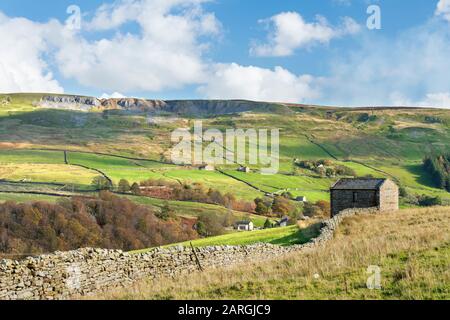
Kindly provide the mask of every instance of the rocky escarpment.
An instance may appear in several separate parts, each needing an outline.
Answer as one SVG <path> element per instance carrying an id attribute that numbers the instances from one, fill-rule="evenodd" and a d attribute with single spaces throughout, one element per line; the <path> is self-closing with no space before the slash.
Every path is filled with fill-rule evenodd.
<path id="1" fill-rule="evenodd" d="M 147 278 L 152 279 L 164 277 L 173 277 L 183 274 L 191 273 L 203 269 L 232 266 L 257 261 L 272 259 L 291 253 L 314 250 L 325 245 L 333 239 L 336 230 L 343 219 L 359 214 L 378 213 L 378 207 L 369 209 L 350 209 L 342 212 L 331 219 L 324 221 L 318 237 L 305 244 L 284 247 L 268 244 L 258 244 L 246 246 L 222 246 L 199 248 L 194 249 L 180 246 L 166 249 L 159 248 L 143 253 L 127 253 L 116 250 L 92 249 L 83 249 L 67 252 L 58 252 L 54 254 L 32 257 L 19 261 L 5 259 L 0 261 L 0 299 L 65 299 L 77 295 L 86 295 L 127 285 L 141 279 Z"/>
<path id="2" fill-rule="evenodd" d="M 130 98 L 99 99 L 92 97 L 75 96 L 65 95 L 45 95 L 35 105 L 39 107 L 46 108 L 84 111 L 99 110 L 121 110 L 133 112 L 147 112 L 152 113 L 165 112 L 186 115 L 218 115 L 238 113 L 253 111 L 258 112 L 283 113 L 291 113 L 290 108 L 284 105 L 264 102 L 257 102 L 242 100 L 169 100 L 167 101 Z"/>
<path id="3" fill-rule="evenodd" d="M 80 96 L 60 95 L 48 95 L 42 97 L 40 101 L 36 104 L 38 107 L 56 109 L 74 110 L 85 111 L 89 111 L 93 109 L 101 106 L 101 102 L 98 98 Z"/>
<path id="4" fill-rule="evenodd" d="M 289 108 L 283 105 L 264 102 L 256 102 L 244 100 L 175 100 L 173 101 L 167 101 L 167 111 L 182 114 L 198 114 L 215 115 L 239 113 L 252 111 L 257 112 L 284 113 L 290 113 L 291 111 Z"/>
<path id="5" fill-rule="evenodd" d="M 116 109 L 129 111 L 150 112 L 167 111 L 167 102 L 160 100 L 149 100 L 133 98 L 118 98 L 116 99 L 101 99 L 101 105 L 106 109 Z"/>

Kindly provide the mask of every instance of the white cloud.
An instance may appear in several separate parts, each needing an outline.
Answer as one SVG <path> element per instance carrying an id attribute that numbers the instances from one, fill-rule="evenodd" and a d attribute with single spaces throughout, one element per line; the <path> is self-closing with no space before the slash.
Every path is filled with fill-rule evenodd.
<path id="1" fill-rule="evenodd" d="M 302 102 L 308 99 L 312 99 L 318 96 L 318 92 L 314 88 L 314 78 L 308 75 L 304 75 L 298 76 L 281 67 L 275 67 L 273 70 L 251 66 L 243 66 L 234 63 L 230 64 L 219 64 L 214 67 L 214 73 L 208 78 L 208 83 L 200 88 L 199 91 L 203 96 L 209 99 L 243 99 L 261 101 L 284 102 Z"/>
<path id="2" fill-rule="evenodd" d="M 111 94 L 110 95 L 106 93 L 103 93 L 100 97 L 100 99 L 117 99 L 126 98 L 126 96 L 118 92 L 115 92 Z"/>
<path id="3" fill-rule="evenodd" d="M 155 92 L 167 89 L 180 88 L 186 85 L 198 84 L 203 81 L 207 66 L 203 60 L 203 56 L 208 47 L 205 37 L 216 36 L 220 33 L 220 24 L 212 13 L 204 12 L 201 5 L 208 0 L 123 0 L 113 4 L 101 6 L 91 21 L 85 22 L 89 31 L 116 30 L 114 36 L 93 41 L 75 33 L 66 36 L 60 50 L 56 56 L 60 70 L 65 77 L 75 79 L 83 85 L 110 91 L 150 91 Z M 122 25 L 131 21 L 137 23 L 141 31 L 135 34 L 129 33 L 123 34 L 118 31 Z"/>
<path id="4" fill-rule="evenodd" d="M 360 43 L 361 48 L 345 56 L 337 56 L 332 61 L 330 74 L 323 82 L 321 89 L 326 94 L 320 102 L 324 104 L 343 105 L 416 105 L 426 102 L 430 105 L 439 102 L 443 107 L 448 102 L 440 96 L 436 96 L 435 93 L 450 91 L 450 65 L 448 61 L 450 50 L 450 30 L 439 21 L 432 20 L 422 26 L 402 32 L 395 40 L 374 37 L 371 33 Z"/>
<path id="5" fill-rule="evenodd" d="M 435 13 L 436 16 L 441 16 L 445 19 L 450 22 L 450 0 L 439 0 Z"/>
<path id="6" fill-rule="evenodd" d="M 426 95 L 426 100 L 423 101 L 417 104 L 420 106 L 426 106 L 446 108 L 450 108 L 450 92 L 443 92 L 439 93 L 430 93 Z"/>
<path id="7" fill-rule="evenodd" d="M 348 17 L 343 18 L 340 26 L 335 27 L 329 24 L 325 17 L 317 16 L 315 22 L 306 22 L 302 16 L 296 12 L 283 12 L 268 19 L 262 20 L 260 22 L 268 25 L 270 31 L 268 37 L 266 44 L 253 43 L 250 50 L 251 54 L 258 56 L 289 56 L 293 54 L 296 49 L 307 47 L 316 44 L 327 44 L 334 38 L 341 37 L 345 35 L 358 33 L 361 28 L 352 18 Z"/>
<path id="8" fill-rule="evenodd" d="M 0 12 L 0 36 L 2 47 L 0 51 L 0 92 L 49 92 L 60 93 L 64 90 L 55 79 L 46 62 L 42 56 L 47 52 L 49 45 L 46 39 L 51 30 L 59 27 L 59 23 L 52 21 L 46 24 L 41 24 L 22 18 L 11 18 L 6 16 Z"/>
<path id="9" fill-rule="evenodd" d="M 221 25 L 212 12 L 205 12 L 203 5 L 207 0 L 122 0 L 99 8 L 92 19 L 82 23 L 83 30 L 71 30 L 55 20 L 40 24 L 23 18 L 10 18 L 0 13 L 0 38 L 3 46 L 0 52 L 0 92 L 64 92 L 62 87 L 51 72 L 52 65 L 60 74 L 94 90 L 114 93 L 102 97 L 122 97 L 121 92 L 160 92 L 164 90 L 197 86 L 200 94 L 205 98 L 258 100 L 292 102 L 309 102 L 338 105 L 412 105 L 450 107 L 450 66 L 448 59 L 450 48 L 450 29 L 443 19 L 450 16 L 449 0 L 440 0 L 435 17 L 426 24 L 399 34 L 396 39 L 384 38 L 382 34 L 360 33 L 358 46 L 330 60 L 330 71 L 321 78 L 292 72 L 282 67 L 272 69 L 228 63 L 221 64 L 206 59 L 208 47 L 221 33 Z M 261 55 L 291 55 L 296 49 L 318 44 L 326 44 L 334 38 L 359 32 L 361 28 L 352 18 L 343 18 L 339 26 L 333 26 L 320 16 L 313 22 L 307 22 L 296 12 L 286 12 L 268 19 L 272 30 L 266 44 L 252 46 L 253 53 Z M 131 22 L 138 26 L 138 31 L 125 33 L 124 25 Z"/>

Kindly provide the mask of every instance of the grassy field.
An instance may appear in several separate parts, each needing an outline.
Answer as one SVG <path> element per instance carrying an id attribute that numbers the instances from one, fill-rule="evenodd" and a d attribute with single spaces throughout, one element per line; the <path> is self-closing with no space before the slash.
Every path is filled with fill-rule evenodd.
<path id="1" fill-rule="evenodd" d="M 216 269 L 171 279 L 164 279 L 152 281 L 143 281 L 125 289 L 120 289 L 95 297 L 102 299 L 220 299 L 228 300 L 239 299 L 361 299 L 409 299 L 413 300 L 426 299 L 450 299 L 450 270 L 448 266 L 450 259 L 450 207 L 437 207 L 426 209 L 411 209 L 398 212 L 371 216 L 359 216 L 345 220 L 339 228 L 334 240 L 326 247 L 313 252 L 293 254 L 277 260 L 249 264 L 222 269 Z M 366 270 L 373 265 L 381 269 L 381 290 L 370 290 L 365 286 L 369 275 Z"/>
<path id="2" fill-rule="evenodd" d="M 63 152 L 55 151 L 26 150 L 10 149 L 4 150 L 0 149 L 0 163 L 4 164 L 7 163 L 19 163 L 23 164 L 27 163 L 34 164 L 64 164 L 64 156 Z"/>
<path id="3" fill-rule="evenodd" d="M 256 173 L 246 173 L 238 172 L 235 170 L 227 170 L 226 173 L 241 180 L 249 183 L 266 192 L 273 193 L 281 191 L 289 191 L 295 196 L 306 196 L 310 201 L 314 201 L 329 199 L 329 195 L 328 191 L 330 186 L 334 180 L 329 178 L 320 178 L 309 176 L 292 176 L 279 174 L 267 176 Z"/>
<path id="4" fill-rule="evenodd" d="M 93 178 L 99 175 L 96 171 L 86 169 L 81 167 L 69 165 L 55 164 L 0 164 L 0 177 L 7 180 L 16 181 L 24 180 L 32 182 L 36 181 L 37 182 L 58 183 L 65 184 L 84 185 L 88 185 L 92 182 Z"/>
<path id="5" fill-rule="evenodd" d="M 191 242 L 194 247 L 220 246 L 223 245 L 247 245 L 259 243 L 270 243 L 276 245 L 286 246 L 290 245 L 306 243 L 313 237 L 317 236 L 318 229 L 318 225 L 313 225 L 309 227 L 302 229 L 300 229 L 297 225 L 285 227 L 260 230 L 249 232 L 237 232 L 214 237 L 205 238 L 172 245 L 171 246 L 181 245 L 182 246 L 190 246 Z M 139 250 L 135 253 L 141 253 L 149 250 Z"/>
<path id="6" fill-rule="evenodd" d="M 28 202 L 33 201 L 44 201 L 52 203 L 56 202 L 60 197 L 53 196 L 39 195 L 30 194 L 10 193 L 1 193 L 0 191 L 0 203 L 3 203 L 7 201 L 14 201 L 20 203 Z"/>
<path id="7" fill-rule="evenodd" d="M 224 216 L 230 212 L 227 208 L 221 206 L 209 204 L 184 201 L 168 201 L 140 196 L 126 196 L 131 200 L 136 203 L 156 208 L 161 208 L 167 203 L 172 210 L 179 216 L 189 218 L 194 218 L 199 216 L 202 214 L 216 214 Z M 253 222 L 256 227 L 262 227 L 266 221 L 266 217 L 246 213 L 237 211 L 231 211 L 236 219 L 240 219 L 249 218 Z"/>

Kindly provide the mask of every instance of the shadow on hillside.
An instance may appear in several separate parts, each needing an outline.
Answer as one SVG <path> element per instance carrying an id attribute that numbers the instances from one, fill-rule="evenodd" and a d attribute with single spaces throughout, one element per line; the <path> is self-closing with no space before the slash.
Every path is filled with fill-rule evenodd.
<path id="1" fill-rule="evenodd" d="M 293 234 L 285 237 L 276 239 L 270 242 L 270 243 L 274 245 L 287 246 L 298 244 L 303 244 L 308 242 L 312 239 L 318 236 L 322 225 L 322 223 L 321 222 L 312 225 Z"/>
<path id="2" fill-rule="evenodd" d="M 415 181 L 420 184 L 428 187 L 435 188 L 437 187 L 433 180 L 431 176 L 428 172 L 424 170 L 421 164 L 416 164 L 412 165 L 406 165 L 404 166 L 406 170 L 410 173 L 415 176 Z"/>

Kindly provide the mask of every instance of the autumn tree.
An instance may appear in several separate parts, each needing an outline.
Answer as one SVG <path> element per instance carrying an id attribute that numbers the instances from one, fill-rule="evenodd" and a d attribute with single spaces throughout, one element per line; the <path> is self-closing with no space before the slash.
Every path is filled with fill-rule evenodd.
<path id="1" fill-rule="evenodd" d="M 166 200 L 161 208 L 161 211 L 156 213 L 156 216 L 161 219 L 165 221 L 167 221 L 170 219 L 175 217 L 175 213 L 174 210 L 171 209 L 169 204 Z"/>
<path id="2" fill-rule="evenodd" d="M 274 214 L 276 214 L 281 217 L 288 215 L 294 209 L 292 204 L 289 201 L 289 200 L 281 196 L 277 196 L 274 200 L 272 207 L 272 210 Z"/>
<path id="3" fill-rule="evenodd" d="M 122 193 L 126 193 L 130 191 L 131 189 L 130 183 L 125 179 L 121 179 L 119 182 L 118 187 L 118 191 Z"/>
<path id="4" fill-rule="evenodd" d="M 320 200 L 316 202 L 315 205 L 320 208 L 320 209 L 324 215 L 329 216 L 331 215 L 331 207 L 330 202 L 324 200 Z"/>
<path id="5" fill-rule="evenodd" d="M 112 190 L 113 186 L 111 181 L 105 177 L 103 176 L 97 176 L 93 178 L 91 185 L 98 190 Z"/>
<path id="6" fill-rule="evenodd" d="M 141 194 L 141 190 L 139 184 L 137 183 L 133 183 L 131 187 L 131 192 L 135 195 L 139 195 Z"/>
<path id="7" fill-rule="evenodd" d="M 260 198 L 256 198 L 254 201 L 256 205 L 255 211 L 258 215 L 267 216 L 271 214 L 271 203 L 267 203 L 267 202 Z"/>
<path id="8" fill-rule="evenodd" d="M 271 221 L 270 222 L 269 218 L 267 218 L 264 224 L 264 229 L 268 229 L 273 227 L 273 225 Z"/>

